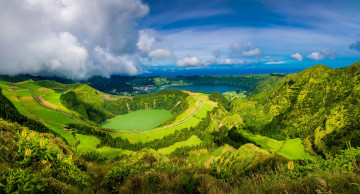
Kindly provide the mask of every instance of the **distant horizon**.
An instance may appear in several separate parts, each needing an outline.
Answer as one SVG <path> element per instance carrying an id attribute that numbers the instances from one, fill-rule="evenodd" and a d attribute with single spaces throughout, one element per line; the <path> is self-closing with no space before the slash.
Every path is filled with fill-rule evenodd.
<path id="1" fill-rule="evenodd" d="M 346 67 L 358 62 L 360 62 L 360 58 L 359 61 L 349 62 L 348 64 L 342 63 L 344 64 L 339 65 L 335 63 L 325 64 L 321 64 L 321 63 L 303 66 L 300 66 L 292 64 L 283 64 L 276 67 L 271 67 L 264 65 L 260 67 L 260 64 L 238 65 L 221 65 L 223 66 L 211 65 L 200 68 L 181 68 L 174 66 L 159 66 L 155 67 L 150 66 L 144 73 L 134 75 L 118 74 L 113 74 L 110 76 L 147 77 L 151 77 L 155 76 L 166 77 L 189 76 L 209 76 L 213 75 L 217 76 L 236 75 L 264 74 L 277 73 L 290 74 L 297 73 L 304 70 L 317 65 L 324 65 L 334 69 Z M 10 76 L 27 75 L 53 78 L 53 77 L 62 79 L 64 77 L 59 77 L 55 75 L 33 74 L 26 73 L 24 74 L 9 75 Z M 75 81 L 84 81 L 88 79 L 79 80 L 74 79 L 69 79 Z M 95 76 L 106 77 L 101 75 L 92 75 Z M 8 74 L 0 74 L 1 75 L 6 75 Z"/>

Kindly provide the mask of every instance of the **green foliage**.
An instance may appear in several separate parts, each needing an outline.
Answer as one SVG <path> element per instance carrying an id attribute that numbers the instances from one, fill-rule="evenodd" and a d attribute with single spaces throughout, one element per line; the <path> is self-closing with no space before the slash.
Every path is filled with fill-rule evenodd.
<path id="1" fill-rule="evenodd" d="M 229 111 L 230 109 L 230 103 L 222 94 L 218 92 L 216 92 L 212 93 L 210 96 L 209 94 L 209 99 L 213 101 L 218 103 L 219 106 L 223 106 L 225 109 Z"/>
<path id="2" fill-rule="evenodd" d="M 281 78 L 273 84 L 271 89 L 265 91 L 252 96 L 249 101 L 255 101 L 264 107 L 264 113 L 274 118 L 268 121 L 257 130 L 260 134 L 269 136 L 283 141 L 288 136 L 293 137 L 299 137 L 303 139 L 309 139 L 308 148 L 323 155 L 329 151 L 333 154 L 337 153 L 340 149 L 344 149 L 346 140 L 354 143 L 360 130 L 359 128 L 360 122 L 357 118 L 360 116 L 359 103 L 359 76 L 358 74 L 360 63 L 356 63 L 348 67 L 340 69 L 332 69 L 328 67 L 320 65 L 315 66 L 295 74 L 291 74 Z"/>
<path id="3" fill-rule="evenodd" d="M 0 139 L 1 144 L 0 149 L 0 154 L 1 162 L 0 169 L 6 169 L 1 171 L 1 177 L 0 182 L 5 190 L 13 192 L 17 191 L 21 193 L 31 191 L 35 192 L 46 191 L 54 189 L 52 185 L 45 184 L 51 180 L 55 180 L 69 186 L 83 190 L 89 187 L 89 176 L 78 167 L 83 165 L 82 162 L 61 139 L 56 138 L 52 135 L 48 134 L 40 134 L 23 127 L 17 124 L 9 123 L 5 121 L 0 121 L 1 134 Z"/>
<path id="4" fill-rule="evenodd" d="M 140 173 L 140 168 L 136 166 L 125 165 L 121 163 L 121 164 L 115 167 L 106 174 L 105 179 L 105 184 L 108 189 L 117 194 L 119 186 L 123 184 L 124 182 L 128 180 L 128 178 L 136 174 Z"/>
<path id="5" fill-rule="evenodd" d="M 62 104 L 66 107 L 79 113 L 83 118 L 84 119 L 93 121 L 97 123 L 98 123 L 107 119 L 111 117 L 113 115 L 110 113 L 98 106 L 95 106 L 91 104 L 85 102 L 80 99 L 75 92 L 71 91 L 70 91 L 61 95 L 60 99 Z"/>
<path id="6" fill-rule="evenodd" d="M 101 162 L 107 159 L 101 155 L 98 151 L 94 150 L 91 151 L 89 151 L 81 154 L 82 157 L 87 161 L 96 161 Z"/>
<path id="7" fill-rule="evenodd" d="M 35 84 L 46 88 L 58 89 L 67 90 L 71 89 L 77 86 L 74 84 L 66 84 L 60 83 L 56 81 L 52 80 L 38 80 L 40 81 L 35 81 Z"/>
<path id="8" fill-rule="evenodd" d="M 7 172 L 3 172 L 1 173 L 2 175 L 1 180 L 3 180 L 5 184 L 0 184 L 0 191 L 10 194 L 11 193 L 36 193 L 41 192 L 45 189 L 44 179 L 40 179 L 36 174 L 32 174 L 29 170 L 23 170 L 18 168 L 16 169 L 8 169 Z"/>

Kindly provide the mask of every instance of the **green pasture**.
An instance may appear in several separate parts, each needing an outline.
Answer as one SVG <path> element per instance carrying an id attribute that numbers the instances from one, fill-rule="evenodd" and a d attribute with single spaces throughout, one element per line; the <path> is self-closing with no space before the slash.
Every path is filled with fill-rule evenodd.
<path id="1" fill-rule="evenodd" d="M 313 156 L 306 152 L 305 153 L 305 148 L 300 138 L 296 138 L 294 139 L 290 139 L 285 142 L 282 148 L 278 154 L 279 154 L 289 159 L 294 160 L 299 159 L 303 159 L 316 160 L 322 158 L 319 156 Z"/>
<path id="2" fill-rule="evenodd" d="M 276 153 L 285 157 L 292 160 L 300 159 L 304 160 L 305 159 L 316 160 L 319 158 L 314 156 L 313 156 L 306 152 L 303 144 L 301 138 L 289 139 L 285 141 L 278 141 L 274 139 L 264 136 L 251 134 L 250 132 L 243 130 L 239 130 L 240 133 L 245 137 L 253 141 L 262 148 L 269 151 L 270 152 L 275 154 Z"/>
<path id="3" fill-rule="evenodd" d="M 78 123 L 78 122 L 67 116 L 62 113 L 58 112 L 54 110 L 49 109 L 42 106 L 32 97 L 28 98 L 28 97 L 24 98 L 22 100 L 24 106 L 27 110 L 35 115 L 36 115 L 45 120 L 60 124 Z"/>
<path id="4" fill-rule="evenodd" d="M 55 91 L 51 89 L 47 89 L 45 93 L 42 95 L 43 99 L 51 103 L 59 106 L 63 106 L 60 100 L 61 93 L 55 92 Z"/>
<path id="5" fill-rule="evenodd" d="M 100 153 L 100 154 L 106 157 L 110 158 L 114 158 L 121 155 L 126 154 L 128 155 L 134 152 L 129 150 L 124 150 L 120 148 L 113 148 L 105 146 L 103 147 L 102 147 L 96 150 Z"/>
<path id="6" fill-rule="evenodd" d="M 122 115 L 118 115 L 115 117 L 104 122 L 101 126 L 103 128 L 113 129 L 126 130 L 142 130 L 140 131 L 148 130 L 152 129 L 158 126 L 163 122 L 171 117 L 172 115 L 169 111 L 165 110 L 158 110 L 152 109 L 150 110 L 139 110 L 131 112 L 127 114 Z"/>
<path id="7" fill-rule="evenodd" d="M 284 141 L 280 141 L 264 136 L 263 136 L 256 134 L 256 135 L 244 130 L 242 130 L 238 131 L 245 137 L 253 141 L 262 148 L 272 153 L 276 153 L 280 151 L 281 146 L 283 145 Z"/>
<path id="8" fill-rule="evenodd" d="M 71 133 L 73 132 L 71 131 L 64 130 L 62 126 L 54 123 L 46 122 L 42 120 L 40 121 L 47 127 L 53 131 L 57 133 L 62 136 L 62 137 L 66 139 L 66 140 L 70 146 L 73 146 L 77 141 Z"/>
<path id="9" fill-rule="evenodd" d="M 185 147 L 190 147 L 200 145 L 202 141 L 201 140 L 200 138 L 195 135 L 194 135 L 189 138 L 189 139 L 185 141 L 177 142 L 174 144 L 168 147 L 162 148 L 157 150 L 158 153 L 163 154 L 170 154 L 178 148 Z"/>
<path id="10" fill-rule="evenodd" d="M 192 96 L 188 96 L 187 99 L 186 99 L 189 105 L 189 108 L 186 110 L 175 119 L 174 123 L 180 122 L 181 121 L 191 116 L 198 108 L 196 105 L 196 101 L 197 102 Z"/>
<path id="11" fill-rule="evenodd" d="M 208 110 L 209 111 L 213 111 L 211 110 L 215 107 L 210 106 L 212 105 L 206 104 L 203 103 L 201 108 L 195 115 L 196 117 L 201 119 L 202 118 L 206 118 Z"/>
<path id="12" fill-rule="evenodd" d="M 34 84 L 32 80 L 28 80 L 28 81 L 20 83 L 17 84 L 17 85 L 29 88 L 31 88 L 36 96 L 40 96 L 40 92 L 37 90 L 41 87 L 39 86 L 35 84 Z"/>
<path id="13" fill-rule="evenodd" d="M 97 138 L 93 136 L 84 135 L 80 134 L 76 134 L 75 136 L 77 140 L 80 140 L 80 144 L 76 146 L 77 151 L 84 153 L 87 152 L 91 151 L 96 150 L 96 147 L 99 143 L 100 145 L 100 140 Z"/>

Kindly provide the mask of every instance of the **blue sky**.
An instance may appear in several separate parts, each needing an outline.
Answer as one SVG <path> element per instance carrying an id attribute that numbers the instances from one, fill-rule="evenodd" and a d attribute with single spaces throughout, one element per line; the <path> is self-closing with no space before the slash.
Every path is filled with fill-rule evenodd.
<path id="1" fill-rule="evenodd" d="M 176 65 L 177 61 L 190 56 L 186 66 L 205 66 L 213 64 L 226 65 L 225 61 L 240 65 L 259 64 L 259 67 L 264 67 L 264 63 L 273 67 L 310 66 L 319 63 L 334 67 L 346 66 L 360 60 L 359 48 L 350 49 L 349 46 L 357 42 L 357 37 L 360 32 L 360 1 L 321 0 L 315 1 L 303 0 L 299 1 L 287 0 L 219 0 L 212 1 L 196 0 L 169 1 L 159 0 L 147 0 L 143 2 L 149 5 L 150 11 L 139 24 L 139 28 L 153 28 L 162 36 L 162 41 L 175 53 L 173 58 L 147 61 L 143 63 L 154 65 Z M 244 49 L 250 51 L 256 49 L 260 51 L 252 54 L 244 55 Z M 192 59 L 199 59 L 199 63 L 190 63 Z M 252 43 L 251 47 L 245 47 L 246 43 Z M 243 49 L 233 49 L 237 45 Z M 221 59 L 224 63 L 219 64 Z"/>
<path id="2" fill-rule="evenodd" d="M 323 64 L 334 68 L 347 66 L 360 60 L 360 0 L 354 0 L 105 0 L 43 0 L 0 0 L 0 73 L 13 75 L 23 73 L 38 75 L 52 75 L 74 79 L 86 79 L 94 75 L 109 77 L 113 74 L 136 75 L 160 70 L 167 71 L 182 72 L 186 70 L 207 71 L 212 68 L 216 71 L 225 71 L 225 69 L 257 68 L 270 69 L 303 69 L 318 64 Z"/>

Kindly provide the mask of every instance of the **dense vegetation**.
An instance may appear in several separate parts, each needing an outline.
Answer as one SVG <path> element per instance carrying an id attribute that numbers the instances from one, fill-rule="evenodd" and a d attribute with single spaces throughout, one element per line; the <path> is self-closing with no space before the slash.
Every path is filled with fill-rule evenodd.
<path id="1" fill-rule="evenodd" d="M 85 102 L 79 98 L 75 92 L 71 91 L 70 91 L 63 94 L 61 96 L 61 101 L 64 106 L 77 112 L 82 116 L 82 119 L 86 119 L 89 120 L 94 121 L 98 123 L 107 119 L 111 117 L 112 115 L 103 109 L 102 107 L 93 105 Z"/>
<path id="2" fill-rule="evenodd" d="M 267 80 L 263 85 L 256 88 L 265 88 L 270 85 L 272 88 L 252 96 L 250 100 L 262 107 L 264 111 L 263 117 L 273 118 L 268 122 L 264 122 L 256 130 L 260 133 L 281 140 L 288 137 L 292 138 L 299 137 L 307 141 L 308 150 L 323 154 L 330 152 L 333 154 L 346 147 L 346 141 L 350 141 L 355 146 L 359 146 L 359 119 L 360 114 L 359 105 L 359 71 L 360 63 L 356 63 L 348 67 L 340 69 L 332 69 L 326 66 L 318 65 L 298 73 L 289 75 L 276 80 Z"/>
<path id="3" fill-rule="evenodd" d="M 53 80 L 32 79 L 36 82 L 7 83 L 0 82 L 4 91 L 0 90 L 0 173 L 0 193 L 181 193 L 358 193 L 360 181 L 360 130 L 359 126 L 360 62 L 339 70 L 318 65 L 298 73 L 287 75 L 281 74 L 238 76 L 198 76 L 169 78 L 151 77 L 146 78 L 114 76 L 108 80 L 107 90 L 125 83 L 129 86 L 150 85 L 159 86 L 175 84 L 200 84 L 206 81 L 218 84 L 231 84 L 241 86 L 249 90 L 241 94 L 236 92 L 227 98 L 217 92 L 210 94 L 185 92 L 177 90 L 167 90 L 133 97 L 109 95 L 84 84 L 59 83 Z M 174 115 L 161 125 L 169 125 L 190 118 L 183 123 L 169 128 L 142 133 L 131 133 L 127 131 L 116 133 L 98 126 L 103 121 L 114 116 L 142 109 L 166 109 Z M 43 102 L 69 112 L 89 125 L 68 123 L 71 119 L 61 122 L 43 119 L 42 109 L 26 100 L 33 98 L 27 89 L 16 87 L 16 84 L 30 86 Z M 23 81 L 27 76 L 12 77 L 2 76 L 4 80 Z M 96 82 L 99 88 L 104 78 L 94 77 L 88 83 Z M 53 134 L 72 140 L 71 147 L 64 141 Z M 117 79 L 118 85 L 111 85 L 113 79 Z M 49 89 L 62 89 L 61 93 Z"/>

